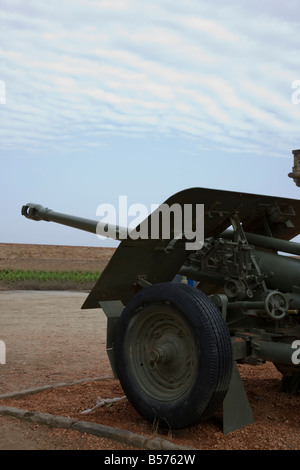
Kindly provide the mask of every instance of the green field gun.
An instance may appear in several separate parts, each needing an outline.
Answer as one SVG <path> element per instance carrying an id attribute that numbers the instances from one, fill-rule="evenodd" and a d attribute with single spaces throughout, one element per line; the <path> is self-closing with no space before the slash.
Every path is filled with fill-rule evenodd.
<path id="1" fill-rule="evenodd" d="M 254 418 L 237 364 L 259 365 L 271 361 L 282 375 L 280 391 L 295 393 L 300 392 L 300 244 L 292 241 L 300 232 L 300 200 L 228 191 L 200 188 L 192 188 L 175 193 L 164 203 L 164 207 L 192 208 L 192 229 L 196 227 L 197 207 L 203 206 L 203 240 L 199 248 L 187 249 L 188 238 L 184 233 L 179 237 L 175 222 L 169 218 L 171 227 L 168 238 L 159 235 L 155 238 L 132 238 L 126 228 L 114 227 L 115 238 L 121 242 L 83 304 L 82 309 L 102 308 L 107 317 L 107 352 L 113 372 L 120 382 L 129 401 L 146 420 L 171 429 L 183 428 L 208 419 L 221 410 L 224 435 L 253 422 Z M 32 203 L 24 205 L 21 212 L 28 219 L 50 221 L 98 234 L 99 222 L 62 214 Z M 154 223 L 151 214 L 139 226 L 140 233 Z M 180 282 L 183 276 L 187 283 Z"/>

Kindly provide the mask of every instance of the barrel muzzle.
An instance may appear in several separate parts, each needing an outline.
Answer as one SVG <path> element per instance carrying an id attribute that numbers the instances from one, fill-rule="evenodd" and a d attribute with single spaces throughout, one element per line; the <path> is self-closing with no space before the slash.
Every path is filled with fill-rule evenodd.
<path id="1" fill-rule="evenodd" d="M 28 204 L 22 206 L 22 212 L 21 210 L 22 215 L 29 219 L 37 221 L 42 220 L 47 221 L 47 213 L 50 210 L 46 208 L 41 205 L 32 203 L 28 203 Z"/>

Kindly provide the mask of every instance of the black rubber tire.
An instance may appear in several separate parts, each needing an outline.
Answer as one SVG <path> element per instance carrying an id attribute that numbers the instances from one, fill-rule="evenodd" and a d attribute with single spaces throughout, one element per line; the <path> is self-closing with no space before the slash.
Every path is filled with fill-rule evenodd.
<path id="1" fill-rule="evenodd" d="M 127 397 L 136 410 L 148 421 L 170 429 L 183 428 L 212 417 L 226 396 L 231 376 L 233 363 L 231 338 L 226 323 L 217 307 L 204 293 L 191 286 L 175 283 L 160 283 L 145 288 L 135 295 L 124 309 L 118 324 L 115 341 L 115 361 L 118 378 Z M 169 376 L 176 385 L 166 383 Z M 148 358 L 160 357 L 155 363 Z M 163 337 L 162 348 L 158 343 Z M 157 329 L 161 339 L 157 340 Z"/>

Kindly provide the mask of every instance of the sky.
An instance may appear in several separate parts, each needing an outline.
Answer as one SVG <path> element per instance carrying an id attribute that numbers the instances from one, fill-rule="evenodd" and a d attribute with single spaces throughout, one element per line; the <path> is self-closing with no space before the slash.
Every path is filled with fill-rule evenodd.
<path id="1" fill-rule="evenodd" d="M 111 241 L 100 241 L 95 235 L 51 223 L 30 221 L 21 216 L 21 206 L 32 201 L 57 211 L 97 220 L 97 208 L 102 204 L 111 204 L 118 208 L 119 198 L 126 196 L 129 206 L 138 203 L 147 207 L 164 202 L 172 194 L 191 187 L 211 188 L 299 199 L 300 190 L 288 175 L 293 165 L 292 150 L 300 148 L 300 6 L 298 0 L 230 0 L 225 2 L 220 0 L 71 0 L 42 2 L 35 0 L 0 0 L 0 243 L 27 243 L 96 246 L 115 246 Z"/>

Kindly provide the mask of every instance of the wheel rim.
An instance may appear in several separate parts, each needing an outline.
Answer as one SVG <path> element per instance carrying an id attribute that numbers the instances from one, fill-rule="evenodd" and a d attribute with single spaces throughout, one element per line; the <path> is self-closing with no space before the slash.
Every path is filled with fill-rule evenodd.
<path id="1" fill-rule="evenodd" d="M 184 395 L 191 387 L 195 380 L 199 355 L 199 351 L 191 327 L 183 318 L 180 312 L 171 305 L 159 304 L 144 307 L 138 311 L 129 328 L 128 343 L 130 354 L 131 366 L 135 379 L 146 394 L 159 401 L 169 401 L 176 400 Z"/>

